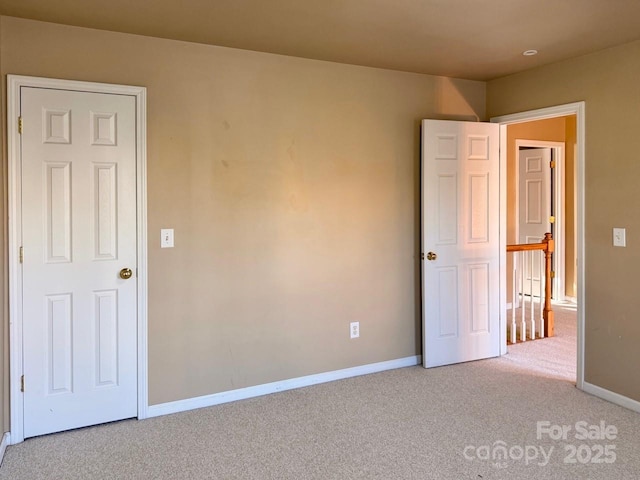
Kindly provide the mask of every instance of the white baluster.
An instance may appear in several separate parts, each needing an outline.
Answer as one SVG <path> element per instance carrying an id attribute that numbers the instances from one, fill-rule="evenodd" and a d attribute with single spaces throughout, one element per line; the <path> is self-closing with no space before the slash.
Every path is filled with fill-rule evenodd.
<path id="1" fill-rule="evenodd" d="M 526 340 L 526 320 L 525 316 L 526 306 L 524 290 L 526 280 L 525 271 L 525 267 L 527 259 L 527 251 L 522 252 L 523 267 L 521 270 L 521 332 L 520 337 L 522 342 Z"/>
<path id="2" fill-rule="evenodd" d="M 543 339 L 545 334 L 544 327 L 544 316 L 543 312 L 544 298 L 544 289 L 546 286 L 546 277 L 545 260 L 545 256 L 544 251 L 541 251 L 541 257 L 540 292 L 540 304 L 539 327 L 539 337 Z"/>
<path id="3" fill-rule="evenodd" d="M 516 321 L 515 316 L 517 296 L 517 274 L 518 270 L 517 265 L 517 251 L 512 256 L 513 263 L 512 282 L 512 299 L 511 322 L 511 343 L 516 343 Z"/>
<path id="4" fill-rule="evenodd" d="M 534 278 L 535 280 L 534 271 L 534 265 L 535 251 L 530 251 L 528 260 L 529 264 L 529 299 L 529 316 L 528 321 L 529 325 L 530 325 L 534 315 L 535 306 L 534 301 Z"/>

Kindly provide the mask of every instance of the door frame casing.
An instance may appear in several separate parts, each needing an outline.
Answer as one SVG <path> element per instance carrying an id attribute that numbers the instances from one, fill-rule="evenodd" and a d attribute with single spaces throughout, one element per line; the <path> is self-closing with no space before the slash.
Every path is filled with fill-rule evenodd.
<path id="1" fill-rule="evenodd" d="M 491 122 L 500 124 L 502 147 L 499 155 L 506 160 L 507 151 L 506 144 L 506 135 L 507 125 L 570 115 L 576 115 L 576 153 L 575 176 L 576 206 L 575 216 L 576 222 L 576 233 L 577 287 L 577 358 L 576 387 L 584 391 L 584 353 L 585 341 L 584 336 L 585 314 L 584 310 L 585 300 L 585 274 L 584 270 L 585 260 L 585 146 L 585 101 L 549 107 L 490 118 Z M 501 336 L 503 353 L 507 353 L 506 338 L 506 324 Z M 506 300 L 502 307 L 506 314 Z"/>
<path id="2" fill-rule="evenodd" d="M 13 75 L 7 75 L 8 196 L 8 254 L 9 282 L 10 408 L 10 427 L 9 444 L 21 443 L 24 439 L 24 396 L 21 390 L 21 379 L 23 368 L 22 270 L 19 255 L 22 235 L 21 146 L 18 120 L 20 113 L 20 92 L 22 87 L 41 88 L 133 96 L 136 102 L 136 204 L 137 304 L 137 418 L 142 419 L 148 416 L 148 364 L 147 345 L 148 303 L 147 250 L 147 197 L 146 174 L 146 88 L 142 87 Z"/>
<path id="3" fill-rule="evenodd" d="M 554 213 L 555 223 L 554 241 L 555 245 L 554 258 L 554 270 L 556 275 L 553 279 L 554 293 L 553 300 L 563 301 L 566 299 L 565 282 L 566 267 L 565 248 L 565 195 L 565 142 L 545 141 L 537 140 L 515 139 L 515 158 L 519 159 L 519 147 L 549 148 L 558 155 L 553 157 L 556 164 L 551 173 L 556 188 L 553 193 L 556 209 Z M 516 161 L 515 166 L 516 195 L 515 202 L 516 211 L 515 234 L 517 243 L 519 238 L 519 223 L 520 199 L 519 178 L 520 172 L 519 161 Z"/>

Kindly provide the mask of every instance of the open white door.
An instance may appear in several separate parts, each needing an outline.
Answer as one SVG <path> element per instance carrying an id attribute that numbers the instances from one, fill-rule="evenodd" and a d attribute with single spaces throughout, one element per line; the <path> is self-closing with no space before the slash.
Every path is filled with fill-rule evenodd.
<path id="1" fill-rule="evenodd" d="M 425 368 L 481 359 L 500 355 L 500 192 L 499 126 L 495 124 L 436 120 L 422 120 L 422 231 L 423 361 Z"/>

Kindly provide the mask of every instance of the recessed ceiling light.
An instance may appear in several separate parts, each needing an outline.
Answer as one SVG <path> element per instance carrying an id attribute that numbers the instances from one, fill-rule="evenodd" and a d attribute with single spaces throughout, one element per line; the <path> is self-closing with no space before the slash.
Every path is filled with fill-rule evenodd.
<path id="1" fill-rule="evenodd" d="M 538 52 L 538 51 L 534 49 L 530 49 L 523 52 L 522 55 L 527 56 L 533 56 L 537 54 Z"/>

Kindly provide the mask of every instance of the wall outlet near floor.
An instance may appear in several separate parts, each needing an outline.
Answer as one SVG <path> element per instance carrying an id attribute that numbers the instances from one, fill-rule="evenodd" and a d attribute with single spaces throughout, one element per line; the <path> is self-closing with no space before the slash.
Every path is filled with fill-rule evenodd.
<path id="1" fill-rule="evenodd" d="M 351 339 L 360 337 L 359 336 L 360 331 L 359 328 L 359 322 L 351 322 L 350 325 L 350 337 Z"/>

